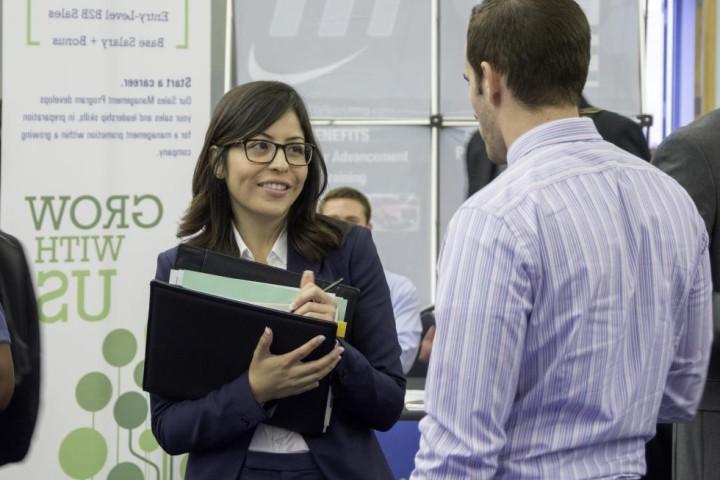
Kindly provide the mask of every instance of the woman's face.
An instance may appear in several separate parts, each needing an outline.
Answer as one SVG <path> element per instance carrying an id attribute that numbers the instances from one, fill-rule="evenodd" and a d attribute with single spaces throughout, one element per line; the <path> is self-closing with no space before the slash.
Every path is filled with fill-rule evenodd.
<path id="1" fill-rule="evenodd" d="M 292 166 L 287 163 L 283 149 L 279 148 L 272 162 L 268 164 L 252 163 L 247 159 L 243 145 L 238 145 L 229 149 L 226 162 L 225 179 L 229 192 L 234 219 L 238 224 L 244 221 L 251 221 L 264 223 L 284 220 L 290 208 L 302 191 L 308 172 L 308 166 Z M 264 139 L 282 144 L 298 142 L 305 142 L 304 134 L 297 116 L 294 111 L 289 111 L 263 132 L 252 136 L 253 139 Z"/>

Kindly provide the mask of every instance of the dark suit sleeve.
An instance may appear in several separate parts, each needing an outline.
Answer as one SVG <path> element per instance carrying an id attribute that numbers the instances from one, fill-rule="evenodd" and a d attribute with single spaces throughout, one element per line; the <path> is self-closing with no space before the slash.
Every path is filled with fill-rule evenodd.
<path id="1" fill-rule="evenodd" d="M 670 136 L 659 146 L 651 162 L 679 182 L 690 195 L 699 211 L 712 242 L 718 240 L 713 238 L 715 220 L 717 213 L 717 188 L 707 155 L 697 143 L 679 136 Z M 717 359 L 720 354 L 720 314 L 716 313 L 713 316 L 714 328 L 714 338 L 711 371 L 715 371 Z M 714 297 L 714 312 L 720 311 L 720 302 L 716 293 Z M 715 291 L 719 288 L 716 278 L 718 273 L 713 271 Z"/>
<path id="2" fill-rule="evenodd" d="M 187 452 L 208 450 L 218 448 L 234 440 L 268 418 L 265 411 L 254 398 L 250 389 L 247 371 L 243 375 L 200 399 L 189 401 L 168 401 L 156 395 L 151 395 L 152 421 L 152 430 L 158 442 L 167 453 L 174 455 Z M 158 257 L 156 279 L 167 281 L 172 263 L 171 258 L 166 251 Z"/>
<path id="3" fill-rule="evenodd" d="M 404 403 L 405 384 L 400 361 L 401 350 L 398 342 L 389 291 L 381 264 L 369 231 L 361 228 L 355 228 L 356 235 L 350 236 L 344 248 L 350 249 L 350 283 L 361 290 L 353 322 L 352 344 L 342 341 L 345 348 L 342 360 L 335 369 L 333 388 L 335 399 L 334 407 L 346 410 L 351 417 L 364 426 L 379 430 L 387 430 L 399 419 Z"/>
<path id="4" fill-rule="evenodd" d="M 599 133 L 605 140 L 634 155 L 650 162 L 651 156 L 647 141 L 640 126 L 631 119 L 615 113 L 603 110 L 591 117 Z"/>
<path id="5" fill-rule="evenodd" d="M 716 216 L 716 185 L 707 159 L 703 151 L 694 142 L 688 141 L 680 137 L 670 136 L 658 148 L 652 160 L 653 164 L 679 182 L 691 196 L 705 223 L 708 233 L 712 235 L 714 221 Z"/>

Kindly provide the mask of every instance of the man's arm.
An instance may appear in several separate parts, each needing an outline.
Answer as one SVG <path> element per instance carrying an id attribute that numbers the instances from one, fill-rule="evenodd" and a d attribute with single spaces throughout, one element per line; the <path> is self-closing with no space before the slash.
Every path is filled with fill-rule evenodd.
<path id="1" fill-rule="evenodd" d="M 718 214 L 717 195 L 717 187 L 714 173 L 711 167 L 711 160 L 696 139 L 687 138 L 686 134 L 681 131 L 670 136 L 659 146 L 652 160 L 653 164 L 676 180 L 689 194 L 696 206 L 704 222 L 708 235 L 712 236 L 716 226 L 716 219 Z M 713 362 L 720 356 L 720 315 L 713 315 L 714 326 L 713 328 L 715 341 L 712 352 Z M 713 280 L 715 284 L 714 289 L 720 289 L 718 282 L 720 277 L 715 258 L 711 257 L 711 271 Z M 714 238 L 716 244 L 720 239 Z"/>
<path id="2" fill-rule="evenodd" d="M 4 312 L 0 304 L 0 411 L 4 410 L 9 404 L 13 394 L 15 381 L 13 360 L 9 343 L 10 339 L 5 320 Z"/>
<path id="3" fill-rule="evenodd" d="M 439 264 L 436 310 L 436 334 L 426 387 L 426 415 L 420 423 L 421 441 L 412 479 L 493 478 L 498 468 L 498 457 L 506 442 L 505 424 L 510 414 L 516 393 L 528 319 L 532 309 L 532 296 L 530 255 L 502 219 L 466 207 L 459 210 L 451 223 Z"/>
<path id="4" fill-rule="evenodd" d="M 15 384 L 13 362 L 9 344 L 0 344 L 0 411 L 4 410 L 9 404 L 12 398 L 14 391 L 14 382 Z"/>
<path id="5" fill-rule="evenodd" d="M 691 289 L 688 296 L 686 310 L 680 313 L 679 321 L 681 328 L 673 361 L 670 368 L 659 412 L 658 423 L 666 423 L 690 420 L 695 414 L 703 393 L 708 367 L 713 334 L 712 296 L 712 287 L 709 258 L 707 250 L 707 235 L 703 232 L 703 246 Z"/>
<path id="6" fill-rule="evenodd" d="M 413 285 L 409 279 L 401 276 L 396 276 L 398 284 L 394 286 L 396 290 L 391 289 L 391 294 L 398 338 L 399 343 L 402 351 L 401 356 L 401 361 L 403 373 L 407 374 L 415 360 L 419 346 L 422 329 L 419 311 L 419 303 L 417 293 L 417 288 Z"/>

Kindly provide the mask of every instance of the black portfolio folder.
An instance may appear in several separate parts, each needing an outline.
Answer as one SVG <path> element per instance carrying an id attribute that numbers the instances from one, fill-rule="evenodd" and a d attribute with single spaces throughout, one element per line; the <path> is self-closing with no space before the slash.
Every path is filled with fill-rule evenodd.
<path id="1" fill-rule="evenodd" d="M 296 315 L 187 289 L 153 280 L 151 284 L 143 389 L 168 399 L 176 400 L 197 399 L 233 380 L 248 370 L 255 347 L 266 325 L 273 330 L 272 354 L 283 354 L 295 349 L 318 335 L 324 335 L 326 340 L 305 359 L 316 359 L 330 352 L 336 344 L 336 327 L 334 323 Z M 325 415 L 330 387 L 330 375 L 321 380 L 319 388 L 278 401 L 269 424 L 308 434 L 321 434 L 325 429 Z"/>
<path id="2" fill-rule="evenodd" d="M 228 277 L 294 287 L 299 287 L 302 274 L 241 258 L 218 253 L 207 249 L 181 244 L 178 248 L 176 260 L 173 268 L 179 270 L 189 270 Z M 356 300 L 360 292 L 359 289 L 341 283 L 330 291 L 348 301 L 345 318 L 347 324 L 345 338 L 350 340 L 352 331 L 353 315 Z M 317 278 L 315 283 L 323 289 L 331 283 Z"/>

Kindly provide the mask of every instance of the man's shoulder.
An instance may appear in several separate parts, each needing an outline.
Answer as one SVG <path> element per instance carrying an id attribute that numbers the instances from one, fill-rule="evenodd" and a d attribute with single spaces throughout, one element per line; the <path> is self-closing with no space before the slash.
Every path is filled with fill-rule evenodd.
<path id="1" fill-rule="evenodd" d="M 385 270 L 386 279 L 390 292 L 392 303 L 394 307 L 411 302 L 417 303 L 417 288 L 413 282 L 406 276 Z"/>
<path id="2" fill-rule="evenodd" d="M 22 246 L 19 240 L 15 237 L 3 231 L 0 231 L 0 261 L 4 259 L 5 256 L 11 256 L 11 259 L 15 259 L 23 256 Z M 10 262 L 10 259 L 7 260 Z"/>
<path id="3" fill-rule="evenodd" d="M 9 248 L 16 249 L 20 248 L 20 244 L 19 240 L 15 237 L 4 231 L 0 230 L 0 245 L 3 248 Z"/>
<path id="4" fill-rule="evenodd" d="M 720 128 L 720 109 L 716 109 L 698 118 L 689 124 L 676 130 L 671 136 L 678 136 L 699 135 L 708 136 L 712 135 L 715 139 Z"/>
<path id="5" fill-rule="evenodd" d="M 618 174 L 627 181 L 643 184 L 651 183 L 659 190 L 673 194 L 682 195 L 669 177 L 649 163 L 604 140 L 596 140 L 583 145 L 576 145 L 573 150 L 557 150 L 549 151 L 540 149 L 528 154 L 537 158 L 523 160 L 521 164 L 511 166 L 490 184 L 472 196 L 462 204 L 458 212 L 464 224 L 480 216 L 491 216 L 506 223 L 523 222 L 521 212 L 527 209 L 541 208 L 544 212 L 553 207 L 546 202 L 548 197 L 544 194 L 550 190 L 550 197 L 557 197 L 556 193 L 564 189 L 563 185 L 567 184 L 568 189 L 577 188 L 575 180 L 586 175 L 609 175 L 608 179 L 617 178 Z M 603 182 L 599 182 L 595 193 L 603 194 Z"/>
<path id="6" fill-rule="evenodd" d="M 706 150 L 710 149 L 720 151 L 720 142 L 717 138 L 717 132 L 720 131 L 720 108 L 704 115 L 687 125 L 678 129 L 668 136 L 658 147 L 657 152 L 661 153 L 665 148 L 680 147 L 684 144 L 688 144 L 692 146 Z"/>
<path id="7" fill-rule="evenodd" d="M 403 275 L 386 270 L 384 271 L 388 285 L 394 285 L 399 287 L 416 289 L 416 288 L 412 281 L 407 277 Z"/>

